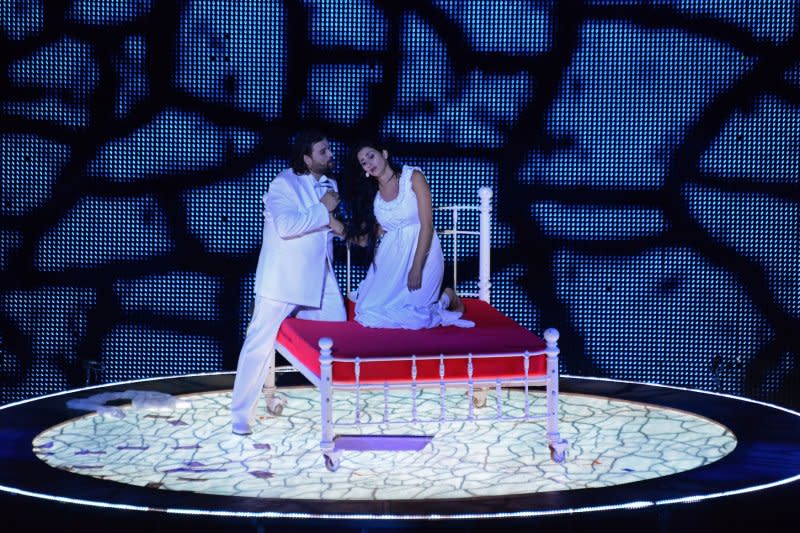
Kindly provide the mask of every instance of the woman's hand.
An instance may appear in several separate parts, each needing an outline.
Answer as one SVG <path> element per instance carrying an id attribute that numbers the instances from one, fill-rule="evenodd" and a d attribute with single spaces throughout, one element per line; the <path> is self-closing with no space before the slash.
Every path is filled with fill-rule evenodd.
<path id="1" fill-rule="evenodd" d="M 422 268 L 412 267 L 409 272 L 408 277 L 407 284 L 409 291 L 414 291 L 420 289 L 422 284 Z"/>

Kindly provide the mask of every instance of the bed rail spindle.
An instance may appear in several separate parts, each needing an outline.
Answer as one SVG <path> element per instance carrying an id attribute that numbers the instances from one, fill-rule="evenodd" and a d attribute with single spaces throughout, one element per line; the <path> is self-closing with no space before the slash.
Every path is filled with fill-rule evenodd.
<path id="1" fill-rule="evenodd" d="M 361 405 L 360 404 L 360 358 L 356 356 L 354 364 L 355 386 L 356 391 L 355 414 L 355 423 L 360 424 Z"/>
<path id="2" fill-rule="evenodd" d="M 440 353 L 439 373 L 440 381 L 440 422 L 443 422 L 445 419 L 445 396 L 446 390 L 444 378 L 445 374 L 445 366 L 443 353 Z"/>
<path id="3" fill-rule="evenodd" d="M 389 387 L 387 381 L 384 381 L 383 388 L 383 421 L 387 423 L 389 419 L 388 410 L 388 393 Z"/>
<path id="4" fill-rule="evenodd" d="M 351 289 L 351 257 L 350 242 L 346 240 L 346 252 L 347 250 L 346 259 L 346 289 L 345 298 L 349 300 Z"/>
<path id="5" fill-rule="evenodd" d="M 491 251 L 490 244 L 490 219 L 491 207 L 490 203 L 493 193 L 492 189 L 488 187 L 482 187 L 479 191 L 480 202 L 479 229 L 479 279 L 478 283 L 479 291 L 479 299 L 488 303 L 490 299 L 490 255 Z"/>
<path id="6" fill-rule="evenodd" d="M 417 373 L 416 356 L 412 354 L 412 364 L 411 371 L 412 385 L 411 389 L 412 391 L 412 422 L 417 422 L 417 385 L 416 381 L 417 377 Z"/>
<path id="7" fill-rule="evenodd" d="M 525 351 L 524 356 L 524 412 L 525 419 L 529 419 L 530 415 L 529 386 L 529 372 L 530 360 L 529 362 L 530 355 L 528 351 Z"/>
<path id="8" fill-rule="evenodd" d="M 473 365 L 472 354 L 471 351 L 468 355 L 467 371 L 468 379 L 468 418 L 471 422 L 475 419 L 474 414 L 474 398 Z"/>
<path id="9" fill-rule="evenodd" d="M 453 215 L 453 284 L 453 290 L 457 292 L 458 282 L 457 270 L 458 262 L 458 209 L 453 209 L 452 213 Z"/>
<path id="10" fill-rule="evenodd" d="M 496 418 L 499 419 L 502 417 L 502 406 L 501 385 L 501 381 L 497 377 L 495 386 L 496 408 Z"/>

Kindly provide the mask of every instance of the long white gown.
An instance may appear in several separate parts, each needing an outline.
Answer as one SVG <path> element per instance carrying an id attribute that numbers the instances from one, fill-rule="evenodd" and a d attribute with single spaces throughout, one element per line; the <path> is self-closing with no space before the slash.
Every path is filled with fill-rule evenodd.
<path id="1" fill-rule="evenodd" d="M 376 252 L 374 260 L 358 290 L 355 308 L 355 320 L 367 327 L 416 329 L 431 328 L 441 325 L 474 326 L 472 322 L 461 319 L 461 313 L 447 310 L 440 300 L 441 285 L 444 269 L 444 262 L 440 241 L 434 232 L 429 252 L 423 268 L 421 289 L 409 291 L 407 284 L 419 237 L 420 227 L 416 195 L 412 188 L 412 172 L 420 168 L 404 166 L 399 177 L 399 193 L 394 200 L 387 202 L 377 193 L 374 202 L 374 210 L 377 220 L 385 232 Z"/>

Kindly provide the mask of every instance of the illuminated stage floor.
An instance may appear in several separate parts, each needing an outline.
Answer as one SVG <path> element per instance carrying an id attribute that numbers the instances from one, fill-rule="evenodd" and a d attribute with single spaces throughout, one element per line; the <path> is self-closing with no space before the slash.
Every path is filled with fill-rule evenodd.
<path id="1" fill-rule="evenodd" d="M 1 488 L 15 495 L 4 500 L 30 502 L 36 495 L 36 508 L 66 501 L 71 509 L 149 510 L 148 517 L 186 515 L 272 521 L 307 519 L 340 524 L 375 519 L 384 524 L 435 517 L 438 522 L 495 519 L 537 520 L 555 516 L 593 516 L 606 512 L 661 510 L 696 501 L 723 501 L 773 486 L 797 490 L 800 477 L 800 418 L 793 412 L 735 398 L 657 386 L 562 377 L 561 433 L 571 443 L 565 464 L 552 463 L 545 439 L 544 421 L 514 422 L 449 422 L 416 426 L 367 426 L 369 433 L 433 434 L 433 440 L 419 452 L 345 452 L 338 472 L 326 471 L 319 449 L 319 403 L 317 390 L 306 386 L 285 387 L 290 403 L 280 418 L 261 416 L 250 437 L 232 436 L 228 410 L 232 373 L 141 381 L 56 395 L 0 408 L 0 426 L 6 445 L 0 477 Z M 121 418 L 67 409 L 66 401 L 103 392 L 153 390 L 180 396 L 181 406 L 169 412 L 156 412 L 120 405 Z M 522 391 L 503 389 L 503 407 L 510 415 L 524 407 Z M 383 416 L 383 393 L 361 396 L 368 416 Z M 339 393 L 334 417 L 353 418 L 352 396 Z M 397 392 L 389 396 L 389 418 L 394 418 L 408 403 L 408 395 Z M 453 391 L 447 395 L 448 413 L 467 408 L 463 391 Z M 439 409 L 438 392 L 423 392 L 418 403 L 420 411 Z M 534 394 L 534 407 L 543 405 L 544 397 Z M 487 409 L 496 409 L 491 392 Z"/>
<path id="2" fill-rule="evenodd" d="M 311 387 L 283 389 L 290 403 L 281 417 L 262 419 L 251 437 L 239 437 L 230 433 L 229 392 L 213 392 L 183 396 L 186 407 L 165 415 L 125 407 L 123 419 L 91 414 L 45 430 L 33 440 L 34 453 L 52 467 L 79 474 L 145 487 L 257 498 L 330 500 L 393 500 L 444 499 L 523 494 L 610 486 L 673 474 L 712 463 L 735 449 L 735 437 L 723 426 L 690 414 L 646 405 L 578 395 L 563 395 L 561 435 L 571 442 L 569 457 L 562 465 L 551 461 L 545 438 L 545 422 L 457 422 L 411 426 L 366 426 L 369 434 L 419 434 L 436 436 L 420 451 L 366 451 L 346 453 L 340 470 L 331 473 L 325 468 L 319 449 L 319 393 Z M 418 394 L 419 415 L 426 418 L 437 417 L 439 406 L 437 390 Z M 505 390 L 503 403 L 509 414 L 521 415 L 525 398 L 520 390 Z M 366 413 L 383 413 L 383 393 L 361 393 Z M 352 418 L 354 394 L 340 394 L 335 418 Z M 407 396 L 396 392 L 388 397 L 390 419 L 401 417 L 399 406 L 410 403 Z M 469 401 L 461 390 L 447 395 L 448 413 L 455 413 Z M 533 397 L 533 408 L 543 412 L 545 400 L 542 392 Z M 487 411 L 495 410 L 491 396 Z"/>

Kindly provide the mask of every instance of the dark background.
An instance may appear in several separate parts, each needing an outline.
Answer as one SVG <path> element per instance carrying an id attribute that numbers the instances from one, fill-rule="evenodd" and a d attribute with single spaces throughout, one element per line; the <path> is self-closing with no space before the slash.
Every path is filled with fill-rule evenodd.
<path id="1" fill-rule="evenodd" d="M 0 404 L 92 383 L 234 369 L 247 320 L 262 223 L 261 198 L 273 176 L 286 166 L 287 139 L 298 127 L 312 125 L 328 130 L 338 161 L 345 162 L 348 144 L 364 133 L 385 139 L 398 162 L 418 165 L 427 173 L 436 205 L 476 202 L 478 187 L 494 188 L 492 304 L 535 332 L 554 326 L 562 332 L 562 372 L 700 388 L 800 407 L 800 307 L 798 203 L 800 188 L 800 42 L 798 2 L 579 1 L 374 1 L 94 1 L 2 2 L 2 132 L 0 355 Z M 474 290 L 477 243 L 463 243 L 459 274 L 463 290 Z"/>

